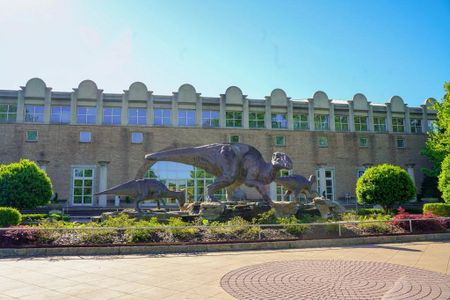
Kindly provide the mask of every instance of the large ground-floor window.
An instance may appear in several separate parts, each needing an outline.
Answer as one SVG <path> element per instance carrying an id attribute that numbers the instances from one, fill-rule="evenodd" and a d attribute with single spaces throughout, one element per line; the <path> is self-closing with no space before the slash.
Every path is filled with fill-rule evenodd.
<path id="1" fill-rule="evenodd" d="M 330 200 L 335 200 L 335 172 L 334 168 L 325 168 L 325 197 Z M 316 170 L 317 186 L 317 190 L 318 194 L 322 196 L 320 189 L 320 170 L 318 169 Z"/>
<path id="2" fill-rule="evenodd" d="M 177 191 L 184 190 L 185 192 L 186 199 L 197 202 L 206 200 L 207 194 L 207 186 L 213 182 L 215 178 L 203 170 L 189 165 L 171 162 L 156 162 L 149 170 L 144 177 L 156 179 L 162 182 L 171 190 Z M 216 198 L 222 200 L 226 200 L 226 193 L 223 189 L 215 194 Z M 164 199 L 167 204 L 176 204 L 176 199 Z"/>
<path id="3" fill-rule="evenodd" d="M 93 203 L 93 195 L 95 172 L 95 168 L 91 167 L 74 167 L 72 170 L 72 201 L 73 205 L 84 205 L 91 206 Z"/>
<path id="4" fill-rule="evenodd" d="M 293 198 L 294 196 L 292 195 L 285 197 L 284 196 L 286 189 L 281 185 L 276 184 L 276 201 L 290 201 L 292 196 Z M 290 171 L 288 170 L 280 170 L 278 176 L 282 177 L 283 176 L 288 176 L 290 175 Z"/>

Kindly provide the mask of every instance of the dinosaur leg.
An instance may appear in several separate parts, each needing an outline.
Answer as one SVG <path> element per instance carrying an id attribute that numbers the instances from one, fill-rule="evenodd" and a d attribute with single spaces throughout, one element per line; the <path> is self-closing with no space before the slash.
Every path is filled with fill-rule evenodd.
<path id="1" fill-rule="evenodd" d="M 256 188 L 263 198 L 263 201 L 268 204 L 271 204 L 272 202 L 272 201 L 265 186 L 260 182 L 258 180 L 246 179 L 245 184 L 247 186 Z"/>
<path id="2" fill-rule="evenodd" d="M 241 182 L 236 182 L 232 184 L 226 188 L 227 197 L 227 201 L 231 201 L 233 200 L 232 198 L 233 192 L 243 183 Z"/>
<path id="3" fill-rule="evenodd" d="M 208 192 L 208 197 L 207 201 L 215 201 L 216 203 L 217 199 L 214 197 L 214 193 L 219 190 L 223 188 L 227 187 L 233 183 L 233 178 L 229 176 L 221 176 L 217 178 L 216 179 L 212 184 L 211 184 L 207 186 Z"/>
<path id="4" fill-rule="evenodd" d="M 135 208 L 136 212 L 140 213 L 142 212 L 139 206 L 140 202 L 144 201 L 143 200 L 142 197 L 138 197 L 137 199 L 136 197 L 136 201 Z"/>

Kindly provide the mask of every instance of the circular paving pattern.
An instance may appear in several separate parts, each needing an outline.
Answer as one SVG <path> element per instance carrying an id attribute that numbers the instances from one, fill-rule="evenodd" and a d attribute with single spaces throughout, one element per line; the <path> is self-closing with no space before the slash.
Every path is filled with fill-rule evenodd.
<path id="1" fill-rule="evenodd" d="M 328 260 L 301 260 L 299 261 L 290 261 L 274 262 L 244 267 L 227 273 L 221 280 L 221 285 L 226 292 L 239 299 L 359 299 L 450 299 L 450 277 L 443 274 L 410 267 L 392 264 L 375 262 Z"/>

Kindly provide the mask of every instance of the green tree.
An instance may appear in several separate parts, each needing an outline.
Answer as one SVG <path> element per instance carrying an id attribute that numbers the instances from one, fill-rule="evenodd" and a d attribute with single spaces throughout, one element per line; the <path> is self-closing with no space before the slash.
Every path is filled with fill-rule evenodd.
<path id="1" fill-rule="evenodd" d="M 11 206 L 19 209 L 28 208 L 34 208 L 40 205 L 48 204 L 52 195 L 52 185 L 50 180 L 46 173 L 37 166 L 34 162 L 24 159 L 17 163 L 13 163 L 8 165 L 0 165 L 0 206 Z"/>
<path id="2" fill-rule="evenodd" d="M 439 176 L 439 189 L 442 193 L 442 198 L 443 198 L 445 202 L 450 203 L 450 155 L 449 153 L 443 161 L 442 164 L 441 172 Z"/>
<path id="3" fill-rule="evenodd" d="M 414 185 L 408 173 L 400 167 L 388 164 L 377 165 L 366 170 L 362 176 L 358 179 L 356 187 L 356 195 L 359 204 L 377 204 L 382 206 L 385 212 L 394 207 L 414 198 L 416 192 Z"/>
<path id="4" fill-rule="evenodd" d="M 445 94 L 441 103 L 436 103 L 433 107 L 437 112 L 437 118 L 434 122 L 434 130 L 428 132 L 428 136 L 425 147 L 422 152 L 422 154 L 428 157 L 431 161 L 433 165 L 432 169 L 426 169 L 424 170 L 427 175 L 437 177 L 440 173 L 441 169 L 441 165 L 445 157 L 450 154 L 450 82 L 445 82 L 444 84 Z"/>

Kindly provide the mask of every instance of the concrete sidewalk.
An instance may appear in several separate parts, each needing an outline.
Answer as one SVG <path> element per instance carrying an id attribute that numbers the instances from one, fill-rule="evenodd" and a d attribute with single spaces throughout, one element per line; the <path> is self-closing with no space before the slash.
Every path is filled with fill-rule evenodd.
<path id="1" fill-rule="evenodd" d="M 59 257 L 16 259 L 0 259 L 0 299 L 203 299 L 234 299 L 220 287 L 220 280 L 228 272 L 244 266 L 274 261 L 320 259 L 352 260 L 384 262 L 415 267 L 450 275 L 450 242 L 416 242 L 418 243 L 384 244 L 346 247 L 264 251 L 232 252 L 173 255 L 148 256 L 142 255 L 137 256 Z"/>

